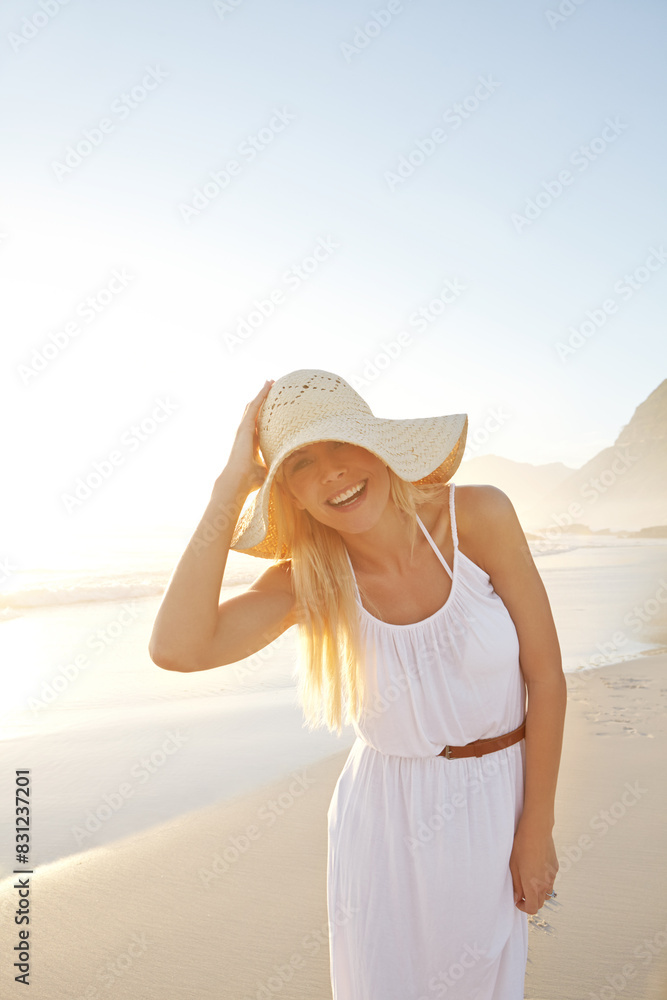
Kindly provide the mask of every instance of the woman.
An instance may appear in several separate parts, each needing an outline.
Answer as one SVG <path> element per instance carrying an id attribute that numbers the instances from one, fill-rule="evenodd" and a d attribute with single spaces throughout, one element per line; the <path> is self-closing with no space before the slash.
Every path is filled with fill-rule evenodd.
<path id="1" fill-rule="evenodd" d="M 298 695 L 309 725 L 341 730 L 343 716 L 358 735 L 335 787 L 328 813 L 329 838 L 327 884 L 333 1000 L 521 1000 L 527 954 L 527 918 L 553 896 L 558 865 L 552 835 L 566 696 L 558 640 L 548 600 L 511 502 L 493 486 L 455 486 L 450 481 L 465 451 L 466 414 L 407 420 L 378 419 L 345 380 L 330 372 L 301 369 L 265 386 L 246 408 L 227 464 L 216 482 L 209 505 L 172 577 L 156 619 L 149 654 L 161 668 L 185 671 L 209 669 L 247 658 L 296 623 L 302 643 Z M 243 594 L 217 604 L 229 548 L 275 560 Z"/>

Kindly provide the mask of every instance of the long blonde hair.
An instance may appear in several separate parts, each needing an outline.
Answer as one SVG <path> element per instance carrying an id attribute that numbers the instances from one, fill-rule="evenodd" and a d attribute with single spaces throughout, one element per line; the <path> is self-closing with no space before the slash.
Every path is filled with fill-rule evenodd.
<path id="1" fill-rule="evenodd" d="M 276 486 L 273 490 L 278 553 L 285 544 L 291 553 L 291 577 L 295 597 L 299 639 L 299 667 L 297 677 L 297 697 L 310 731 L 324 726 L 340 735 L 343 726 L 360 719 L 366 692 L 354 581 L 342 538 L 336 530 L 318 521 L 292 503 L 284 483 L 283 471 L 279 469 L 275 478 Z M 401 479 L 387 466 L 390 482 L 390 502 L 407 515 L 412 556 L 417 535 L 416 506 L 426 502 L 442 502 L 449 490 L 448 484 L 436 483 L 417 485 Z M 364 594 L 366 604 L 373 605 L 369 597 Z"/>

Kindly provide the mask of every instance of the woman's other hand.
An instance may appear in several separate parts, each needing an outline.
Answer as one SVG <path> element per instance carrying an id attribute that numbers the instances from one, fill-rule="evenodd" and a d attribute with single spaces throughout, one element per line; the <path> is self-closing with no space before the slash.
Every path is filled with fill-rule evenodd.
<path id="1" fill-rule="evenodd" d="M 515 906 L 529 914 L 535 914 L 544 905 L 549 893 L 553 891 L 554 883 L 559 867 L 552 834 L 543 830 L 532 829 L 528 826 L 522 826 L 520 821 L 515 837 L 509 863 L 513 883 Z"/>

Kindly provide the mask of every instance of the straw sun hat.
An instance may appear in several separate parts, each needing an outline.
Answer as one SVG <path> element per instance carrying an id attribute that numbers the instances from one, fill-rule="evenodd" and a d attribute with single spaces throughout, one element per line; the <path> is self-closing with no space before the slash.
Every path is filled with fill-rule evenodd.
<path id="1" fill-rule="evenodd" d="M 464 453 L 468 423 L 467 414 L 408 419 L 384 419 L 375 417 L 365 400 L 340 376 L 323 370 L 305 369 L 292 372 L 275 381 L 264 400 L 257 418 L 259 447 L 268 472 L 264 482 L 238 519 L 230 546 L 233 550 L 268 559 L 289 558 L 290 552 L 276 553 L 277 540 L 272 486 L 277 469 L 288 455 L 305 445 L 327 440 L 341 441 L 360 446 L 376 455 L 402 479 L 419 484 L 448 482 L 458 468 Z"/>

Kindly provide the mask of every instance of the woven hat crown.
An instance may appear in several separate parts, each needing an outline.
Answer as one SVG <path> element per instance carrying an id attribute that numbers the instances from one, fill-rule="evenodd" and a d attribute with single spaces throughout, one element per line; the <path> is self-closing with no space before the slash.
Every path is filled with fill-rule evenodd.
<path id="1" fill-rule="evenodd" d="M 275 382 L 261 409 L 257 422 L 260 449 L 268 468 L 289 438 L 323 422 L 330 422 L 340 416 L 347 421 L 356 416 L 367 418 L 373 414 L 365 400 L 341 377 L 324 371 L 298 370 Z"/>

